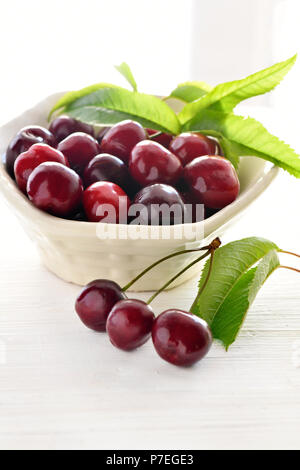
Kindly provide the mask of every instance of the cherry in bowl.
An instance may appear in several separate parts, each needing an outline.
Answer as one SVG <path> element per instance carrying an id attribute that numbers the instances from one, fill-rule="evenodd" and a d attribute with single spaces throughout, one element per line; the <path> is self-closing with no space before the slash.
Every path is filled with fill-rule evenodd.
<path id="1" fill-rule="evenodd" d="M 68 162 L 65 156 L 58 150 L 53 148 L 46 144 L 33 144 L 29 149 L 29 150 L 19 155 L 15 161 L 14 170 L 16 181 L 20 189 L 25 193 L 26 193 L 27 182 L 29 177 L 35 168 L 41 164 L 47 162 L 55 162 L 60 163 L 66 166 L 69 166 Z"/>
<path id="2" fill-rule="evenodd" d="M 126 224 L 127 222 L 128 209 L 130 205 L 130 201 L 126 193 L 119 186 L 114 183 L 104 181 L 93 184 L 86 189 L 83 196 L 83 203 L 86 215 L 90 222 L 98 222 L 102 221 L 108 223 L 122 223 Z"/>
<path id="3" fill-rule="evenodd" d="M 173 138 L 174 137 L 170 134 L 166 133 L 159 133 L 161 134 L 155 136 L 153 135 L 158 134 L 158 131 L 151 129 L 147 128 L 146 130 L 148 134 L 149 137 L 151 137 L 151 140 L 156 142 L 162 145 L 166 148 L 169 148 L 169 146 Z"/>
<path id="4" fill-rule="evenodd" d="M 108 130 L 103 137 L 101 143 L 101 153 L 107 153 L 115 156 L 127 163 L 129 159 L 131 152 L 135 145 L 144 140 L 148 137 L 146 132 L 144 128 L 137 122 L 129 120 L 125 120 L 115 125 Z"/>
<path id="5" fill-rule="evenodd" d="M 80 319 L 89 328 L 101 332 L 106 330 L 106 324 L 108 316 L 115 304 L 121 300 L 125 299 L 126 295 L 122 291 L 119 285 L 111 280 L 100 279 L 89 283 L 81 292 L 76 300 L 75 309 Z"/>
<path id="6" fill-rule="evenodd" d="M 49 130 L 55 137 L 57 142 L 59 143 L 71 134 L 78 132 L 82 132 L 94 136 L 94 131 L 93 126 L 90 125 L 77 120 L 69 116 L 63 115 L 56 118 L 52 121 L 50 125 Z"/>
<path id="7" fill-rule="evenodd" d="M 82 183 L 80 178 L 74 171 L 60 163 L 52 162 L 47 162 L 41 164 L 35 168 L 29 177 L 27 184 L 27 191 L 29 198 L 36 207 L 53 215 L 61 217 L 69 217 L 80 209 L 83 191 Z"/>
<path id="8" fill-rule="evenodd" d="M 49 145 L 52 147 L 56 147 L 56 140 L 52 133 L 48 130 L 40 126 L 28 126 L 21 129 L 12 140 L 7 148 L 6 155 L 5 159 L 6 169 L 10 176 L 14 177 L 14 167 L 15 161 L 20 154 L 27 151 L 33 144 L 40 143 L 44 143 Z"/>
<path id="9" fill-rule="evenodd" d="M 169 146 L 169 150 L 176 155 L 180 160 L 183 166 L 187 165 L 189 163 L 196 158 L 202 156 L 208 155 L 212 155 L 216 154 L 217 147 L 216 146 L 216 142 L 201 134 L 197 133 L 183 133 L 173 138 Z"/>
<path id="10" fill-rule="evenodd" d="M 118 348 L 126 351 L 130 351 L 143 345 L 150 337 L 153 324 L 155 318 L 151 307 L 142 301 L 134 299 L 129 299 L 125 300 L 122 300 L 114 305 L 108 317 L 106 327 L 111 343 Z"/>
<path id="11" fill-rule="evenodd" d="M 212 343 L 212 334 L 210 328 L 206 322 L 193 314 L 180 310 L 174 309 L 170 309 L 159 315 L 155 320 L 152 330 L 152 338 L 155 349 L 161 358 L 170 363 L 177 366 L 191 366 L 203 358 L 207 354 L 211 347 Z"/>
<path id="12" fill-rule="evenodd" d="M 221 209 L 233 202 L 238 197 L 240 186 L 238 176 L 233 166 L 230 161 L 222 157 L 216 156 L 204 156 L 194 160 L 184 168 L 184 178 L 191 190 L 197 202 L 202 203 L 210 209 Z"/>
<path id="13" fill-rule="evenodd" d="M 172 225 L 184 223 L 185 209 L 185 204 L 177 190 L 172 186 L 164 184 L 154 184 L 141 189 L 136 195 L 133 201 L 133 204 L 129 210 L 129 215 L 137 217 L 141 225 Z M 130 212 L 136 207 L 138 214 Z M 134 205 L 142 205 L 139 211 L 138 206 Z"/>
<path id="14" fill-rule="evenodd" d="M 121 187 L 125 192 L 129 194 L 133 193 L 136 189 L 136 184 L 133 182 L 128 168 L 122 160 L 112 155 L 108 154 L 99 154 L 90 161 L 84 172 L 83 180 L 86 187 L 87 187 L 94 183 L 102 181 L 106 181 L 114 183 Z"/>
<path id="15" fill-rule="evenodd" d="M 82 175 L 85 168 L 94 157 L 100 153 L 100 147 L 96 139 L 94 139 L 91 135 L 81 132 L 77 132 L 70 135 L 60 142 L 58 146 L 58 150 L 62 152 L 67 158 L 69 162 L 71 168 L 75 171 L 80 175 Z"/>
<path id="16" fill-rule="evenodd" d="M 133 178 L 143 187 L 149 185 L 157 183 L 162 183 L 170 185 L 175 185 L 179 180 L 181 178 L 183 169 L 180 160 L 175 155 L 158 143 L 147 140 L 136 145 L 132 150 L 129 165 L 130 171 Z"/>

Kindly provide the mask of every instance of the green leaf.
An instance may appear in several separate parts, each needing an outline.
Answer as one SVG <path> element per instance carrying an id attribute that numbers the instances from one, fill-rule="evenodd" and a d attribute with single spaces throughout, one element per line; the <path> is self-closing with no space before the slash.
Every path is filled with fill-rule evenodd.
<path id="1" fill-rule="evenodd" d="M 165 127 L 153 122 L 133 115 L 129 113 L 121 112 L 99 107 L 87 106 L 88 107 L 77 108 L 73 110 L 68 111 L 64 113 L 74 118 L 92 125 L 104 125 L 110 126 L 118 123 L 124 120 L 133 119 L 141 124 L 144 128 L 151 128 L 155 130 L 165 132 L 169 132 Z"/>
<path id="2" fill-rule="evenodd" d="M 183 127 L 184 131 L 210 132 L 207 129 L 215 131 L 219 133 L 230 142 L 234 152 L 241 156 L 256 156 L 267 160 L 284 169 L 296 177 L 300 178 L 300 158 L 290 146 L 281 141 L 276 137 L 269 133 L 262 124 L 252 118 L 246 118 L 232 114 L 228 114 L 214 111 L 207 110 L 197 115 L 188 123 Z"/>
<path id="3" fill-rule="evenodd" d="M 247 312 L 254 301 L 260 289 L 264 283 L 280 264 L 278 256 L 275 250 L 271 250 L 268 254 L 264 256 L 256 267 L 251 269 L 244 274 L 234 286 L 226 298 L 218 311 L 211 326 L 214 338 L 222 341 L 226 349 L 235 341 L 246 317 Z"/>
<path id="4" fill-rule="evenodd" d="M 77 99 L 64 108 L 64 113 L 68 114 L 83 120 L 90 116 L 90 120 L 86 121 L 95 124 L 107 124 L 116 122 L 117 115 L 124 119 L 133 119 L 155 129 L 175 134 L 180 133 L 180 125 L 176 114 L 165 102 L 156 97 L 150 95 L 134 92 L 120 88 L 103 88 Z M 106 120 L 111 118 L 111 121 Z"/>
<path id="5" fill-rule="evenodd" d="M 91 85 L 80 90 L 76 91 L 72 91 L 67 93 L 60 98 L 53 107 L 50 112 L 49 115 L 48 119 L 50 120 L 51 117 L 54 112 L 63 108 L 64 108 L 80 98 L 98 90 L 104 88 L 110 89 L 111 88 L 121 88 L 114 85 L 105 83 L 100 83 L 92 85 Z"/>
<path id="6" fill-rule="evenodd" d="M 192 102 L 200 98 L 205 95 L 213 89 L 212 87 L 204 82 L 192 81 L 194 82 L 187 82 L 179 84 L 177 88 L 171 92 L 170 97 L 175 98 L 188 103 Z"/>
<path id="7" fill-rule="evenodd" d="M 287 73 L 292 67 L 296 61 L 297 55 L 285 61 L 276 64 L 266 69 L 249 76 L 244 79 L 225 83 L 217 85 L 214 89 L 203 97 L 192 103 L 186 105 L 179 114 L 180 122 L 184 124 L 193 118 L 196 114 L 205 109 L 209 109 L 217 111 L 230 112 L 234 109 L 237 104 L 246 99 L 263 94 L 272 90 L 279 84 Z"/>
<path id="8" fill-rule="evenodd" d="M 261 266 L 256 268 L 255 273 L 248 274 L 249 270 L 269 253 L 278 251 L 278 247 L 273 242 L 260 238 L 252 237 L 230 243 L 218 249 L 214 255 L 214 260 L 210 277 L 206 286 L 199 299 L 193 304 L 191 312 L 206 320 L 211 327 L 214 335 L 223 342 L 227 348 L 230 341 L 237 335 L 247 311 L 256 294 L 256 289 L 258 290 L 264 278 L 263 273 L 268 272 L 274 265 L 274 257 L 267 258 Z M 207 277 L 209 269 L 209 260 L 203 270 L 199 285 L 199 289 L 201 289 Z M 248 302 L 244 301 L 247 285 L 253 285 L 248 291 Z M 232 310 L 234 304 L 236 310 Z M 224 334 L 221 332 L 224 326 Z"/>
<path id="9" fill-rule="evenodd" d="M 133 89 L 133 91 L 137 91 L 137 85 L 131 70 L 129 66 L 126 62 L 124 62 L 118 66 L 115 66 L 115 67 L 123 76 L 126 79 Z"/>

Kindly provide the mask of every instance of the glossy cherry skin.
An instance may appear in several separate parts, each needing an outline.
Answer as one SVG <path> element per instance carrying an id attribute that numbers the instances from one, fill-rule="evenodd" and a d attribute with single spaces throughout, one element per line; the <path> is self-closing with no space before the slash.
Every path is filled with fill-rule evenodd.
<path id="1" fill-rule="evenodd" d="M 191 133 L 184 133 L 175 137 L 170 144 L 169 149 L 173 153 L 178 156 L 183 166 L 185 166 L 197 157 L 207 155 L 214 155 L 216 152 L 216 143 L 205 136 L 201 134 Z"/>
<path id="2" fill-rule="evenodd" d="M 128 351 L 135 349 L 143 345 L 151 336 L 151 331 L 155 317 L 151 307 L 142 301 L 133 299 L 128 299 L 126 300 L 122 300 L 114 305 L 108 317 L 106 327 L 111 343 L 116 347 L 123 350 Z"/>
<path id="3" fill-rule="evenodd" d="M 83 178 L 85 186 L 87 187 L 94 183 L 102 181 L 108 181 L 116 184 L 122 188 L 125 192 L 129 194 L 133 186 L 135 186 L 132 181 L 128 168 L 123 161 L 116 157 L 108 154 L 100 154 L 93 158 L 85 169 Z"/>
<path id="4" fill-rule="evenodd" d="M 106 331 L 106 324 L 108 316 L 115 304 L 121 300 L 126 299 L 126 295 L 122 291 L 120 286 L 114 282 L 109 280 L 101 279 L 89 283 L 81 292 L 78 297 L 75 304 L 75 309 L 80 319 L 89 328 L 101 332 Z"/>
<path id="5" fill-rule="evenodd" d="M 80 177 L 71 169 L 59 163 L 53 162 L 47 162 L 40 165 L 34 169 L 29 178 L 27 184 L 27 192 L 30 199 L 36 207 L 53 215 L 61 217 L 68 217 L 75 213 L 79 210 L 83 193 L 83 187 Z"/>
<path id="6" fill-rule="evenodd" d="M 18 133 L 12 140 L 9 145 L 7 149 L 6 156 L 6 169 L 9 174 L 14 178 L 14 164 L 17 157 L 22 153 L 27 151 L 33 144 L 40 143 L 46 143 L 52 147 L 56 147 L 56 140 L 52 133 L 48 130 L 42 127 L 38 126 L 28 126 L 21 129 Z"/>
<path id="7" fill-rule="evenodd" d="M 190 366 L 202 359 L 207 354 L 211 347 L 212 343 L 212 333 L 207 323 L 198 317 L 190 313 L 181 310 L 171 309 L 164 312 L 156 318 L 152 330 L 152 338 L 155 349 L 161 358 L 174 365 L 179 366 Z"/>
<path id="8" fill-rule="evenodd" d="M 169 146 L 173 138 L 173 137 L 171 134 L 163 133 L 157 136 L 152 139 L 151 140 L 156 142 L 162 145 L 166 148 L 169 148 Z M 158 132 L 158 131 L 151 129 L 146 129 L 147 132 L 149 137 L 150 137 Z"/>
<path id="9" fill-rule="evenodd" d="M 145 207 L 139 213 L 139 220 L 142 225 L 171 225 L 184 223 L 185 205 L 180 195 L 176 189 L 169 185 L 161 184 L 154 184 L 141 189 L 134 199 L 132 204 L 141 204 Z M 173 209 L 171 213 L 160 211 L 158 206 L 163 204 L 166 205 Z M 136 214 L 131 213 L 133 206 L 129 211 L 130 216 L 134 216 Z"/>
<path id="10" fill-rule="evenodd" d="M 185 205 L 186 223 L 194 223 L 204 221 L 207 216 L 207 211 L 204 205 L 205 204 L 198 204 L 193 194 L 189 191 L 184 191 L 186 192 L 180 192 L 180 195 Z"/>
<path id="11" fill-rule="evenodd" d="M 208 137 L 207 135 L 207 138 L 211 145 L 211 151 L 210 155 L 224 156 L 219 141 L 215 138 L 210 136 Z"/>
<path id="12" fill-rule="evenodd" d="M 83 199 L 83 203 L 86 215 L 90 222 L 100 222 L 105 218 L 104 222 L 111 223 L 127 223 L 127 216 L 130 200 L 124 191 L 116 184 L 109 182 L 97 182 L 88 187 L 84 192 Z M 109 205 L 112 207 L 108 213 L 103 205 Z M 121 217 L 121 211 L 124 211 L 123 217 Z"/>
<path id="13" fill-rule="evenodd" d="M 50 132 L 54 135 L 58 143 L 62 141 L 72 133 L 81 132 L 94 136 L 94 131 L 93 126 L 87 124 L 65 115 L 62 115 L 53 120 L 49 128 Z"/>
<path id="14" fill-rule="evenodd" d="M 221 209 L 233 202 L 238 197 L 240 186 L 238 176 L 233 166 L 230 161 L 222 157 L 216 156 L 209 156 L 205 157 L 199 157 L 186 166 L 184 170 L 184 177 L 198 203 L 202 203 L 210 209 Z"/>
<path id="15" fill-rule="evenodd" d="M 158 143 L 147 140 L 136 145 L 132 151 L 129 164 L 130 171 L 133 178 L 143 187 L 149 185 L 157 183 L 162 183 L 170 185 L 174 185 L 178 182 L 182 175 L 183 169 L 180 160 L 168 150 Z"/>
<path id="16" fill-rule="evenodd" d="M 15 162 L 14 170 L 16 181 L 20 189 L 25 193 L 26 193 L 27 182 L 30 175 L 34 169 L 42 163 L 51 162 L 49 161 L 60 163 L 66 166 L 69 166 L 68 162 L 65 156 L 58 150 L 53 148 L 46 144 L 33 144 L 28 151 L 23 153 L 18 156 Z"/>
<path id="17" fill-rule="evenodd" d="M 131 152 L 135 145 L 144 140 L 148 137 L 146 132 L 144 128 L 138 123 L 134 121 L 129 120 L 125 120 L 115 125 L 106 132 L 102 140 L 101 145 L 101 153 L 108 153 L 118 157 L 126 163 L 128 162 Z"/>
<path id="18" fill-rule="evenodd" d="M 105 135 L 108 131 L 111 128 L 109 127 L 103 127 L 98 133 L 96 137 L 97 140 L 99 144 L 101 144 L 103 139 Z"/>
<path id="19" fill-rule="evenodd" d="M 85 168 L 94 157 L 100 153 L 100 147 L 96 139 L 94 139 L 91 135 L 81 132 L 77 132 L 70 135 L 63 140 L 59 143 L 58 148 L 67 158 L 69 162 L 71 168 L 75 171 L 81 176 Z"/>

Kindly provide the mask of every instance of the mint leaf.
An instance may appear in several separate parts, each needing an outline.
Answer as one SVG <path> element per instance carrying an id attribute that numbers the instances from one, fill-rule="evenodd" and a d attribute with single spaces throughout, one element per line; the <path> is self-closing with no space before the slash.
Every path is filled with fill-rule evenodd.
<path id="1" fill-rule="evenodd" d="M 115 66 L 116 70 L 118 70 L 128 82 L 136 93 L 137 89 L 137 85 L 131 70 L 129 66 L 126 62 L 124 62 L 118 66 Z"/>
<path id="2" fill-rule="evenodd" d="M 176 89 L 171 92 L 170 97 L 175 98 L 188 103 L 192 102 L 200 98 L 205 95 L 213 89 L 212 87 L 204 82 L 192 81 L 194 82 L 186 82 L 178 85 Z"/>
<path id="3" fill-rule="evenodd" d="M 146 122 L 148 127 L 177 135 L 180 131 L 180 125 L 176 113 L 164 102 L 158 98 L 150 95 L 134 92 L 120 88 L 101 88 L 101 89 L 78 98 L 67 105 L 64 109 L 65 113 L 83 120 L 90 116 L 89 120 L 85 121 L 95 124 L 115 123 L 118 115 L 123 119 L 132 119 L 137 121 L 144 125 Z M 108 121 L 103 118 L 105 113 L 106 119 L 110 116 L 112 120 Z"/>
<path id="4" fill-rule="evenodd" d="M 91 85 L 80 90 L 76 91 L 72 91 L 67 93 L 60 98 L 53 107 L 50 112 L 49 115 L 48 119 L 50 119 L 53 113 L 58 110 L 61 110 L 72 103 L 80 98 L 98 90 L 104 88 L 110 89 L 111 88 L 121 88 L 111 84 L 103 83 L 99 83 L 97 84 Z"/>
<path id="5" fill-rule="evenodd" d="M 217 85 L 214 89 L 203 97 L 192 103 L 186 105 L 179 114 L 180 122 L 184 124 L 193 118 L 196 114 L 205 109 L 209 109 L 217 111 L 230 112 L 234 109 L 237 104 L 246 99 L 263 94 L 272 90 L 279 84 L 287 73 L 292 67 L 296 61 L 297 55 L 285 61 L 276 64 L 266 69 L 249 76 L 244 79 L 225 83 Z"/>
<path id="6" fill-rule="evenodd" d="M 198 114 L 188 123 L 183 128 L 184 131 L 195 131 L 207 133 L 211 130 L 217 132 L 230 142 L 232 150 L 241 156 L 256 156 L 267 160 L 284 169 L 296 177 L 300 178 L 300 158 L 290 146 L 281 141 L 276 137 L 269 133 L 264 126 L 253 118 L 246 118 L 232 114 L 206 110 Z"/>
<path id="7" fill-rule="evenodd" d="M 235 340 L 250 306 L 263 283 L 279 264 L 277 255 L 278 247 L 270 241 L 262 238 L 252 237 L 230 243 L 220 248 L 215 252 L 211 275 L 205 288 L 197 302 L 193 304 L 191 312 L 206 320 L 211 327 L 215 338 L 221 340 L 226 348 Z M 208 274 L 209 266 L 209 260 L 203 270 L 199 284 L 199 290 L 203 286 Z M 259 262 L 258 266 L 252 267 Z"/>

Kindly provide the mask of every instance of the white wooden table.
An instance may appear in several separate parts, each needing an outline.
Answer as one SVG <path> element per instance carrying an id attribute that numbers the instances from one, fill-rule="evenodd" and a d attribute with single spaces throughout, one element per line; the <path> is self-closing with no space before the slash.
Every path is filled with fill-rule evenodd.
<path id="1" fill-rule="evenodd" d="M 0 237 L 1 248 L 0 275 L 0 449 L 7 449 L 185 449 L 221 449 L 300 448 L 300 275 L 284 270 L 278 270 L 263 288 L 251 310 L 238 340 L 227 353 L 216 343 L 206 359 L 191 369 L 178 369 L 164 362 L 156 355 L 150 342 L 136 352 L 125 353 L 113 348 L 104 334 L 96 334 L 83 327 L 75 315 L 73 305 L 79 289 L 58 279 L 41 266 L 34 247 L 25 235 L 14 217 L 0 201 L 1 224 Z M 270 238 L 286 250 L 300 251 L 299 201 L 300 197 L 299 182 L 283 173 L 268 191 L 255 203 L 236 227 L 226 234 L 225 242 L 245 236 L 257 235 Z M 188 309 L 196 292 L 197 278 L 177 289 L 163 294 L 153 303 L 156 313 L 170 307 Z M 297 258 L 283 256 L 284 263 L 300 267 Z M 139 294 L 139 298 L 146 299 L 147 295 Z"/>

